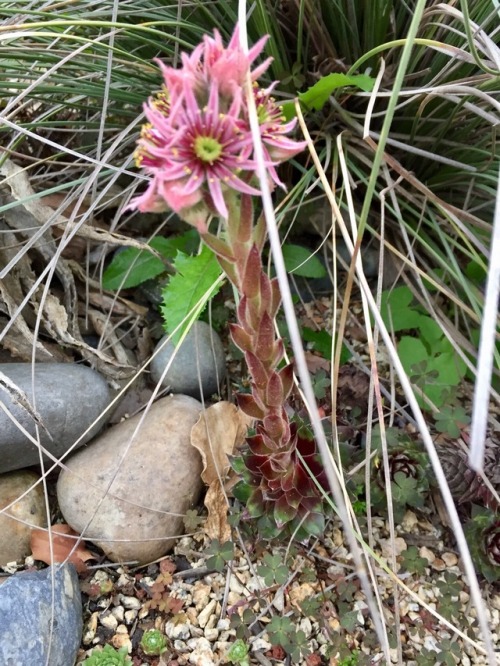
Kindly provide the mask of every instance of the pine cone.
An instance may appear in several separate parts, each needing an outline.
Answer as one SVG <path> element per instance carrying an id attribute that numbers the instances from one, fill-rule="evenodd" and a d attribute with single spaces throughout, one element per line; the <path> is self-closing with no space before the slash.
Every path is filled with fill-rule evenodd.
<path id="1" fill-rule="evenodd" d="M 445 443 L 436 447 L 450 491 L 454 499 L 460 504 L 471 502 L 479 503 L 494 510 L 500 507 L 498 503 L 479 475 L 469 467 L 466 452 L 457 445 L 452 443 Z M 485 448 L 484 471 L 486 477 L 498 493 L 500 493 L 500 446 L 491 438 L 487 438 Z"/>

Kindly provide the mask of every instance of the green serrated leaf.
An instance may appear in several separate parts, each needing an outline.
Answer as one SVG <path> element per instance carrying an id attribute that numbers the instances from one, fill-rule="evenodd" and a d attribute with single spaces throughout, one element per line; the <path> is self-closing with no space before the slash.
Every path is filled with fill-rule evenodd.
<path id="1" fill-rule="evenodd" d="M 283 256 L 286 269 L 288 272 L 298 276 L 309 278 L 319 278 L 324 277 L 327 273 L 325 268 L 317 256 L 308 249 L 298 245 L 286 243 L 282 247 Z"/>
<path id="2" fill-rule="evenodd" d="M 161 307 L 161 312 L 164 318 L 166 331 L 171 335 L 176 345 L 191 322 L 193 312 L 198 316 L 202 313 L 208 301 L 218 293 L 221 285 L 219 278 L 223 274 L 216 257 L 209 248 L 203 246 L 201 252 L 195 256 L 189 256 L 181 252 L 178 253 L 174 261 L 175 274 L 163 290 L 163 303 Z M 177 326 L 181 327 L 174 333 Z"/>

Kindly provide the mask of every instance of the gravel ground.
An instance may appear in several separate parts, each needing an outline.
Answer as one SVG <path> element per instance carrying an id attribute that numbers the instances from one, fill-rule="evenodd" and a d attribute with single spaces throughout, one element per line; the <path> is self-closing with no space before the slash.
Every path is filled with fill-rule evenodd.
<path id="1" fill-rule="evenodd" d="M 294 546 L 286 553 L 287 545 L 274 548 L 243 541 L 244 549 L 236 547 L 233 560 L 219 572 L 207 567 L 206 541 L 202 534 L 181 538 L 172 555 L 144 569 L 100 568 L 82 579 L 85 622 L 80 661 L 84 659 L 94 646 L 109 643 L 118 648 L 126 646 L 135 664 L 159 664 L 209 666 L 228 662 L 227 653 L 238 636 L 242 636 L 250 647 L 250 664 L 296 663 L 317 666 L 321 664 L 381 664 L 385 663 L 352 562 L 339 525 L 332 521 L 324 538 L 307 546 Z M 397 532 L 394 548 L 397 564 L 397 577 L 405 587 L 399 587 L 396 595 L 393 580 L 379 567 L 375 572 L 380 603 L 391 640 L 391 663 L 397 663 L 398 653 L 393 641 L 398 623 L 403 664 L 486 664 L 475 620 L 475 614 L 457 553 L 446 545 L 449 535 L 408 510 Z M 168 637 L 168 650 L 160 657 L 145 656 L 139 646 L 143 631 L 157 628 Z M 372 534 L 374 549 L 384 563 L 389 563 L 393 552 L 386 521 L 374 517 Z M 498 642 L 500 634 L 500 592 L 486 583 L 482 588 L 488 609 L 493 641 Z M 288 657 L 280 645 L 276 627 L 289 617 L 284 626 L 288 633 L 303 632 L 300 643 L 305 650 Z M 276 555 L 276 563 L 287 563 L 285 584 L 273 583 L 266 555 Z M 267 567 L 264 577 L 259 567 Z M 443 616 L 439 622 L 433 611 Z"/>

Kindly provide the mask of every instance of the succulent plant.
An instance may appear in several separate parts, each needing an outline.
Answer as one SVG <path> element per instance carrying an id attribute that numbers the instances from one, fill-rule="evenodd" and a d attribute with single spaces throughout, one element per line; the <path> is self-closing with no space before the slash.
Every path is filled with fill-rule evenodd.
<path id="1" fill-rule="evenodd" d="M 252 379 L 251 393 L 238 396 L 239 408 L 258 421 L 255 434 L 248 438 L 240 496 L 246 496 L 248 515 L 262 517 L 259 523 L 269 537 L 286 525 L 301 526 L 301 535 L 316 534 L 322 530 L 321 491 L 307 473 L 303 459 L 321 483 L 323 479 L 317 458 L 315 442 L 290 423 L 285 406 L 293 385 L 293 369 L 291 363 L 280 368 L 284 355 L 283 341 L 275 335 L 274 322 L 281 300 L 278 282 L 263 271 L 261 256 L 266 233 L 263 217 L 254 223 L 252 195 L 260 195 L 255 177 L 255 162 L 252 158 L 253 142 L 249 119 L 254 105 L 248 106 L 242 89 L 248 75 L 253 81 L 258 124 L 270 182 L 283 187 L 276 170 L 278 164 L 298 154 L 307 144 L 286 137 L 297 121 L 284 122 L 281 110 L 270 93 L 272 88 L 261 90 L 256 81 L 269 65 L 269 60 L 251 70 L 254 61 L 263 48 L 266 38 L 262 38 L 247 54 L 240 48 L 238 27 L 226 49 L 217 31 L 213 39 L 207 36 L 191 55 L 183 57 L 181 70 L 161 66 L 165 85 L 162 94 L 148 103 L 147 118 L 136 150 L 136 163 L 152 176 L 147 191 L 130 203 L 133 209 L 156 212 L 170 208 L 198 230 L 203 241 L 216 255 L 220 265 L 240 296 L 237 312 L 238 323 L 231 326 L 231 338 L 244 355 Z M 222 237 L 208 232 L 213 214 L 219 215 L 225 227 Z"/>
<path id="2" fill-rule="evenodd" d="M 465 527 L 465 532 L 472 557 L 477 568 L 482 575 L 490 582 L 498 581 L 500 578 L 500 516 L 486 507 L 472 506 L 472 517 Z"/>
<path id="3" fill-rule="evenodd" d="M 460 504 L 472 502 L 494 509 L 499 509 L 498 503 L 489 489 L 479 475 L 469 467 L 466 452 L 456 444 L 448 442 L 437 446 L 437 451 L 453 498 Z M 486 440 L 484 464 L 484 474 L 496 491 L 500 492 L 500 446 L 490 437 Z"/>
<path id="4" fill-rule="evenodd" d="M 386 432 L 387 453 L 389 477 L 391 482 L 392 508 L 396 521 L 401 520 L 408 505 L 420 509 L 424 507 L 426 494 L 429 490 L 429 460 L 421 444 L 413 439 L 405 432 L 397 428 L 388 428 Z M 378 429 L 374 429 L 372 441 L 372 448 L 378 451 L 373 467 L 372 477 L 374 482 L 371 487 L 370 501 L 373 507 L 383 512 L 387 509 L 386 473 L 382 458 L 381 439 Z M 358 490 L 363 487 L 364 477 L 364 471 L 354 477 L 355 500 L 359 494 Z"/>
<path id="5" fill-rule="evenodd" d="M 248 657 L 249 649 L 248 645 L 241 639 L 237 639 L 232 645 L 227 653 L 227 657 L 229 661 L 235 664 L 239 664 L 241 666 L 249 666 L 249 661 Z"/>
<path id="6" fill-rule="evenodd" d="M 156 629 L 152 629 L 144 632 L 140 644 L 140 646 L 145 655 L 152 656 L 158 656 L 164 653 L 167 649 L 168 642 L 166 636 L 160 631 Z"/>
<path id="7" fill-rule="evenodd" d="M 81 666 L 131 666 L 132 662 L 128 655 L 126 646 L 122 648 L 118 651 L 110 645 L 106 645 L 101 649 L 95 648 L 91 655 L 82 662 Z"/>
<path id="8" fill-rule="evenodd" d="M 284 355 L 283 341 L 275 335 L 274 320 L 281 301 L 277 280 L 269 278 L 262 268 L 261 254 L 264 238 L 264 231 L 261 220 L 254 226 L 252 200 L 248 195 L 244 195 L 229 208 L 226 242 L 207 233 L 201 235 L 204 242 L 212 248 L 229 278 L 241 295 L 237 311 L 238 323 L 230 326 L 232 340 L 244 354 L 251 377 L 251 393 L 239 394 L 237 398 L 241 410 L 258 421 L 254 434 L 248 437 L 243 452 L 243 465 L 236 462 L 234 469 L 242 475 L 242 480 L 233 491 L 236 497 L 244 502 L 249 516 L 258 519 L 258 527 L 263 536 L 271 538 L 282 532 L 285 525 L 292 532 L 301 525 L 296 534 L 299 538 L 321 533 L 324 527 L 321 488 L 326 486 L 326 478 L 319 460 L 315 440 L 300 423 L 291 422 L 285 407 L 293 386 L 293 369 L 290 363 L 278 369 Z"/>

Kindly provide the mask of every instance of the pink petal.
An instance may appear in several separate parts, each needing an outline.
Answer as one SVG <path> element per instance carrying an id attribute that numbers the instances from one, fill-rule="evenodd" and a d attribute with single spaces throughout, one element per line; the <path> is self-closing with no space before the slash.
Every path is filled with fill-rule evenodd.
<path id="1" fill-rule="evenodd" d="M 211 197 L 214 205 L 218 213 L 220 214 L 222 218 L 227 219 L 228 217 L 228 212 L 227 208 L 222 192 L 220 181 L 218 178 L 208 178 L 208 185 Z"/>
<path id="2" fill-rule="evenodd" d="M 127 210 L 138 210 L 144 213 L 150 212 L 154 213 L 163 212 L 168 209 L 164 201 L 156 194 L 157 186 L 156 180 L 154 177 L 150 182 L 145 192 L 141 195 L 131 200 L 130 204 L 127 206 Z"/>
<path id="3" fill-rule="evenodd" d="M 183 181 L 164 181 L 160 183 L 158 188 L 159 192 L 166 202 L 169 208 L 178 213 L 184 209 L 190 208 L 201 201 L 202 197 L 199 189 L 191 193 L 186 194 Z"/>

